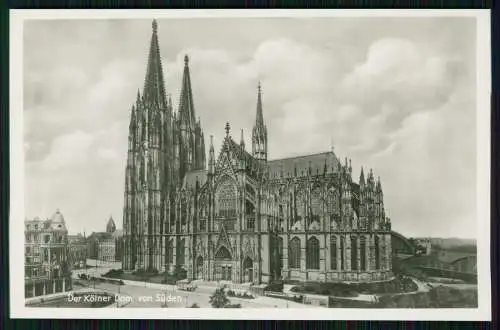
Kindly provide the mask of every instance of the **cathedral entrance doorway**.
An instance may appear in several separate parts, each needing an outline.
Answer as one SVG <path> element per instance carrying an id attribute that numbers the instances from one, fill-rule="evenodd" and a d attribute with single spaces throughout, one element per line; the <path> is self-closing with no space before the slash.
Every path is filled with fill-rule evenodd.
<path id="1" fill-rule="evenodd" d="M 199 280 L 203 279 L 203 258 L 200 256 L 199 256 L 196 261 L 196 276 Z"/>
<path id="2" fill-rule="evenodd" d="M 215 280 L 228 280 L 228 281 L 232 279 L 232 259 L 231 255 L 229 251 L 226 247 L 222 246 L 218 250 L 215 255 L 214 276 Z"/>
<path id="3" fill-rule="evenodd" d="M 253 260 L 248 257 L 247 256 L 244 260 L 243 264 L 244 276 L 244 282 L 253 282 Z"/>

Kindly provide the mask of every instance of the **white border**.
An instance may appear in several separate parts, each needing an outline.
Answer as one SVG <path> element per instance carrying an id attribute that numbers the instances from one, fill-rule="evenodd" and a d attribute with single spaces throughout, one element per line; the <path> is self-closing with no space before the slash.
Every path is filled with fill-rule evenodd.
<path id="1" fill-rule="evenodd" d="M 11 318 L 75 318 L 152 319 L 270 319 L 303 320 L 307 319 L 338 320 L 491 320 L 490 233 L 490 102 L 491 80 L 490 10 L 167 10 L 11 10 L 10 15 L 10 166 L 10 194 L 11 198 L 10 211 L 10 272 Z M 242 18 L 261 17 L 430 17 L 475 17 L 477 21 L 477 181 L 477 205 L 478 283 L 479 307 L 475 309 L 388 309 L 378 310 L 307 308 L 307 314 L 305 309 L 192 309 L 188 308 L 176 309 L 147 308 L 127 309 L 90 309 L 26 308 L 24 304 L 24 264 L 24 241 L 20 238 L 24 229 L 24 180 L 23 115 L 23 21 L 27 19 L 102 19 L 205 18 L 238 17 Z"/>

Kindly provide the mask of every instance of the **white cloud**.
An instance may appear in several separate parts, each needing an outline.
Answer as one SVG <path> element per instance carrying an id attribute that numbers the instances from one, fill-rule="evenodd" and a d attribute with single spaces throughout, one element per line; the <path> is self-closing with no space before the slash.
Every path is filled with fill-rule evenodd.
<path id="1" fill-rule="evenodd" d="M 77 164 L 86 160 L 88 156 L 88 151 L 93 139 L 92 135 L 81 131 L 76 131 L 76 132 L 61 136 L 55 139 L 51 147 L 50 152 L 42 162 L 43 169 L 44 168 L 51 171 Z"/>
<path id="2" fill-rule="evenodd" d="M 320 28 L 310 21 L 305 29 L 269 28 L 249 29 L 244 21 L 231 25 L 235 32 L 228 33 L 226 25 L 208 27 L 202 23 L 190 25 L 198 32 L 184 31 L 173 24 L 172 29 L 161 29 L 161 49 L 168 93 L 172 93 L 174 104 L 178 104 L 185 53 L 189 54 L 195 106 L 202 123 L 208 148 L 210 134 L 214 135 L 215 149 L 218 154 L 226 121 L 230 121 L 233 137 L 239 141 L 241 128 L 245 130 L 247 150 L 251 148 L 251 131 L 255 118 L 258 80 L 262 81 L 264 116 L 269 135 L 269 158 L 274 158 L 328 150 L 332 139 L 339 158 L 351 157 L 357 174 L 361 164 L 380 175 L 385 189 L 387 209 L 396 229 L 410 235 L 433 232 L 448 233 L 451 227 L 459 236 L 473 227 L 474 207 L 469 200 L 474 191 L 475 160 L 474 89 L 474 64 L 467 54 L 470 43 L 454 36 L 464 25 L 457 21 L 454 29 L 431 29 L 424 23 L 401 22 L 384 25 L 381 21 L 371 30 L 365 22 L 343 25 L 346 31 L 329 34 L 331 29 Z M 147 28 L 144 32 L 128 22 L 72 26 L 67 22 L 63 32 L 55 23 L 51 33 L 42 32 L 43 42 L 31 37 L 25 76 L 25 132 L 31 161 L 27 165 L 27 203 L 29 214 L 52 213 L 57 206 L 63 209 L 72 230 L 102 230 L 110 213 L 117 219 L 121 219 L 129 114 L 139 87 L 142 91 L 150 34 L 150 24 L 136 23 Z M 52 55 L 34 56 L 49 46 L 59 50 Z M 127 33 L 128 39 L 114 38 L 110 26 L 120 33 Z M 208 38 L 206 32 L 211 34 L 225 37 Z M 358 34 L 355 44 L 349 36 Z M 77 30 L 77 40 L 69 31 Z M 87 50 L 89 38 L 94 46 Z M 429 36 L 429 29 L 437 32 Z"/>

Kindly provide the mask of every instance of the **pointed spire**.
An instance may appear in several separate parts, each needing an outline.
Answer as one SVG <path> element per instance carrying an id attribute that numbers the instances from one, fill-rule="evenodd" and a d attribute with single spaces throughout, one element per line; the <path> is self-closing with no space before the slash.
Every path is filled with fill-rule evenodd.
<path id="1" fill-rule="evenodd" d="M 230 126 L 229 122 L 227 122 L 225 128 L 226 133 L 226 137 L 229 137 L 230 130 Z"/>
<path id="2" fill-rule="evenodd" d="M 215 165 L 214 144 L 213 146 L 213 135 L 211 135 L 210 138 L 209 157 L 208 171 L 210 175 L 214 173 Z"/>
<path id="3" fill-rule="evenodd" d="M 257 127 L 261 126 L 260 127 L 264 126 L 263 112 L 262 107 L 261 83 L 259 81 L 258 86 L 258 93 L 257 108 L 256 121 L 256 125 Z"/>
<path id="4" fill-rule="evenodd" d="M 183 75 L 182 86 L 179 103 L 179 117 L 182 123 L 194 129 L 196 121 L 191 83 L 190 77 L 189 60 L 188 55 L 185 55 L 184 60 L 184 70 Z"/>
<path id="5" fill-rule="evenodd" d="M 244 135 L 244 131 L 245 130 L 241 129 L 241 134 L 240 145 L 243 149 L 245 148 Z"/>
<path id="6" fill-rule="evenodd" d="M 361 169 L 361 170 L 359 182 L 360 186 L 364 186 L 365 182 L 364 171 L 362 166 Z"/>
<path id="7" fill-rule="evenodd" d="M 152 24 L 152 34 L 148 61 L 143 94 L 144 101 L 149 105 L 157 106 L 161 109 L 166 108 L 167 104 L 164 78 L 161 60 L 158 38 L 158 26 L 155 19 Z"/>

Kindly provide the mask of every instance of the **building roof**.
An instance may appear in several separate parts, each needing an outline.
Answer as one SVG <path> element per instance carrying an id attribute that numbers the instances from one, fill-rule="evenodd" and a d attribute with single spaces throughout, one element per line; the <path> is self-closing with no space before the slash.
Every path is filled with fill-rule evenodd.
<path id="1" fill-rule="evenodd" d="M 335 173 L 341 164 L 332 150 L 327 152 L 319 153 L 286 158 L 279 159 L 268 161 L 269 173 L 271 177 L 277 177 L 283 175 L 283 177 L 299 176 L 308 175 L 310 170 L 312 174 L 320 173 L 324 173 L 326 168 L 326 173 Z"/>
<path id="2" fill-rule="evenodd" d="M 106 226 L 106 231 L 111 233 L 115 231 L 116 230 L 116 226 L 114 221 L 112 217 L 111 215 Z"/>
<path id="3" fill-rule="evenodd" d="M 94 239 L 101 240 L 109 239 L 113 238 L 113 237 L 112 233 L 104 232 L 94 232 L 87 238 L 90 240 Z"/>
<path id="4" fill-rule="evenodd" d="M 53 223 L 60 223 L 65 224 L 64 216 L 62 214 L 58 208 L 52 217 L 51 220 Z"/>

